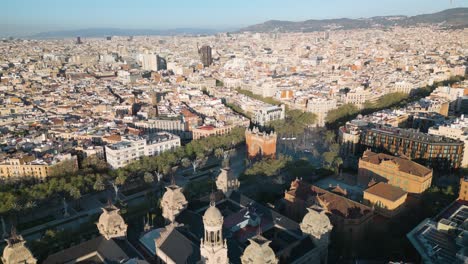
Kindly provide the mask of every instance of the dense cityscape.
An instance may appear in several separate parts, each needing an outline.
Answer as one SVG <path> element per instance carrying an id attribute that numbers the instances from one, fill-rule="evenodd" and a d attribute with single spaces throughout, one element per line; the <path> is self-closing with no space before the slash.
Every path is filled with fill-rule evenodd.
<path id="1" fill-rule="evenodd" d="M 324 30 L 295 31 L 277 26 L 273 31 L 259 25 L 235 31 L 204 34 L 74 36 L 61 38 L 0 38 L 0 219 L 1 223 L 0 264 L 109 263 L 143 264 L 156 263 L 248 263 L 468 263 L 468 121 L 468 8 L 458 8 L 458 12 L 467 26 L 449 26 L 445 23 L 423 23 L 399 25 L 400 16 L 383 17 L 384 22 L 369 21 L 364 26 L 347 28 L 333 22 Z"/>

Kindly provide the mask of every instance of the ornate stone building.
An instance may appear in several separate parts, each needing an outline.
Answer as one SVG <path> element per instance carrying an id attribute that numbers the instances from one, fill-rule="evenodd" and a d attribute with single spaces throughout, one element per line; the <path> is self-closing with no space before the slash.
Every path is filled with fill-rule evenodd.
<path id="1" fill-rule="evenodd" d="M 351 200 L 346 197 L 310 184 L 299 179 L 292 181 L 289 190 L 285 192 L 284 200 L 285 204 L 285 215 L 299 222 L 308 212 L 308 208 L 315 206 L 320 206 L 330 213 L 329 216 L 336 232 L 340 234 L 345 238 L 351 241 L 357 241 L 363 238 L 366 229 L 371 223 L 374 217 L 374 212 L 372 208 Z"/>
<path id="2" fill-rule="evenodd" d="M 163 217 L 170 222 L 174 222 L 176 216 L 187 207 L 188 202 L 182 192 L 182 188 L 181 188 L 175 184 L 173 184 L 167 187 L 166 186 L 166 191 L 163 196 L 161 202 L 161 206 L 163 213 Z"/>
<path id="3" fill-rule="evenodd" d="M 320 256 L 320 263 L 327 263 L 329 239 L 330 233 L 333 227 L 327 214 L 327 210 L 319 209 L 321 211 L 319 212 L 312 208 L 308 208 L 308 213 L 304 217 L 300 225 L 300 227 L 303 233 L 309 235 L 312 240 L 313 240 L 315 245 L 319 248 Z"/>
<path id="4" fill-rule="evenodd" d="M 37 260 L 34 257 L 30 251 L 25 245 L 26 242 L 21 235 L 16 234 L 16 232 L 13 228 L 10 238 L 6 239 L 7 244 L 4 249 L 3 254 L 1 260 L 3 264 L 36 264 Z"/>
<path id="5" fill-rule="evenodd" d="M 236 263 L 261 264 L 265 263 L 274 264 L 280 263 L 303 264 L 323 264 L 327 262 L 328 240 L 328 234 L 331 229 L 330 221 L 326 219 L 327 215 L 317 212 L 306 215 L 301 224 L 297 223 L 275 211 L 256 202 L 236 191 L 232 191 L 229 197 L 225 196 L 220 193 L 211 195 L 209 204 L 207 204 L 207 197 L 203 197 L 191 207 L 183 210 L 176 216 L 174 221 L 164 227 L 146 231 L 139 240 L 146 254 L 154 256 L 158 263 L 174 264 L 179 263 L 220 264 Z"/>
<path id="6" fill-rule="evenodd" d="M 107 240 L 115 238 L 119 238 L 123 239 L 126 238 L 127 232 L 127 225 L 122 217 L 119 213 L 120 209 L 113 205 L 114 204 L 109 203 L 109 205 L 101 209 L 104 211 L 101 215 L 97 224 L 98 229 L 101 235 Z"/>
<path id="7" fill-rule="evenodd" d="M 274 158 L 276 154 L 276 150 L 277 134 L 273 132 L 269 133 L 264 132 L 260 132 L 258 128 L 254 127 L 253 129 L 247 129 L 245 133 L 247 149 L 248 154 L 248 158 L 251 159 L 258 157 L 270 157 Z"/>
<path id="8" fill-rule="evenodd" d="M 221 171 L 216 180 L 216 184 L 217 188 L 223 192 L 226 197 L 229 197 L 231 193 L 239 188 L 240 184 L 239 180 L 232 174 L 232 170 L 227 163 L 221 170 Z"/>
<path id="9" fill-rule="evenodd" d="M 223 241 L 223 217 L 220 211 L 215 207 L 214 197 L 211 200 L 210 206 L 205 212 L 203 217 L 204 231 L 204 239 L 201 240 L 200 251 L 201 259 L 201 263 L 210 264 L 229 264 L 228 254 L 227 243 L 225 239 Z"/>
<path id="10" fill-rule="evenodd" d="M 260 235 L 258 235 L 248 240 L 250 241 L 250 245 L 246 247 L 242 256 L 241 255 L 241 260 L 242 264 L 262 264 L 266 263 L 270 264 L 274 264 L 278 263 L 278 259 L 277 259 L 273 250 L 269 245 L 272 242 Z"/>
<path id="11" fill-rule="evenodd" d="M 121 215 L 117 207 L 110 203 L 104 208 L 102 208 L 103 212 L 98 220 L 97 227 L 101 235 L 73 246 L 50 255 L 40 263 L 47 264 L 70 263 L 111 263 L 134 264 L 149 264 L 144 260 L 144 256 L 140 254 L 136 248 L 132 246 L 130 242 L 126 239 L 127 233 L 127 225 Z"/>

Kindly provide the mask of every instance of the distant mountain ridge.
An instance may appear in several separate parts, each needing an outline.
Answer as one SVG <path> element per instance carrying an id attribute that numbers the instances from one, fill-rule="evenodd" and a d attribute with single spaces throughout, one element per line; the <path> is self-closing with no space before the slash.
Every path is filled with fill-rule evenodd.
<path id="1" fill-rule="evenodd" d="M 334 19 L 312 20 L 314 19 L 298 22 L 274 20 L 270 20 L 263 23 L 249 26 L 238 30 L 242 32 L 305 32 L 320 31 L 336 29 L 360 29 L 380 27 L 401 26 L 413 26 L 419 24 L 440 24 L 445 27 L 450 28 L 464 28 L 468 27 L 468 8 L 454 8 L 431 14 L 427 14 L 412 16 L 404 16 L 400 15 L 390 16 L 379 16 L 368 18 L 361 18 L 357 19 L 343 18 Z"/>
<path id="2" fill-rule="evenodd" d="M 90 29 L 67 30 L 57 31 L 43 32 L 35 34 L 30 36 L 30 38 L 35 38 L 42 39 L 53 38 L 76 37 L 76 36 L 92 38 L 94 37 L 117 36 L 144 36 L 159 35 L 163 36 L 180 35 L 186 34 L 187 35 L 205 35 L 215 34 L 221 32 L 220 30 L 209 29 L 187 28 L 180 28 L 164 30 L 150 29 L 132 29 L 110 28 L 88 28 Z"/>

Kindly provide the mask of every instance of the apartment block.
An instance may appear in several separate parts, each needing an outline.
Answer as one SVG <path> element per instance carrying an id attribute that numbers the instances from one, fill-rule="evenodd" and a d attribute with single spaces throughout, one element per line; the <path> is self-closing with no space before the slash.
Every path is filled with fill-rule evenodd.
<path id="1" fill-rule="evenodd" d="M 123 167 L 145 156 L 157 156 L 163 152 L 173 150 L 180 146 L 180 137 L 166 132 L 161 132 L 144 137 L 133 137 L 129 136 L 120 142 L 110 145 L 105 147 L 106 151 L 106 161 L 113 169 Z"/>

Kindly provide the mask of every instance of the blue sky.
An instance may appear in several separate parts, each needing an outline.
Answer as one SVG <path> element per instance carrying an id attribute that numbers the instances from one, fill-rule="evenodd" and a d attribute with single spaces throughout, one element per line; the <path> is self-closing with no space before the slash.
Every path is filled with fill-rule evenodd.
<path id="1" fill-rule="evenodd" d="M 353 18 L 383 15 L 411 15 L 435 12 L 450 8 L 468 6 L 468 0 L 318 0 L 177 0 L 39 0 L 0 0 L 1 5 L 0 26 L 0 35 L 22 35 L 45 31 L 104 27 L 158 29 L 168 29 L 181 27 L 227 29 L 231 29 L 262 22 L 272 19 L 297 21 L 301 20 L 312 19 L 347 17 Z"/>

